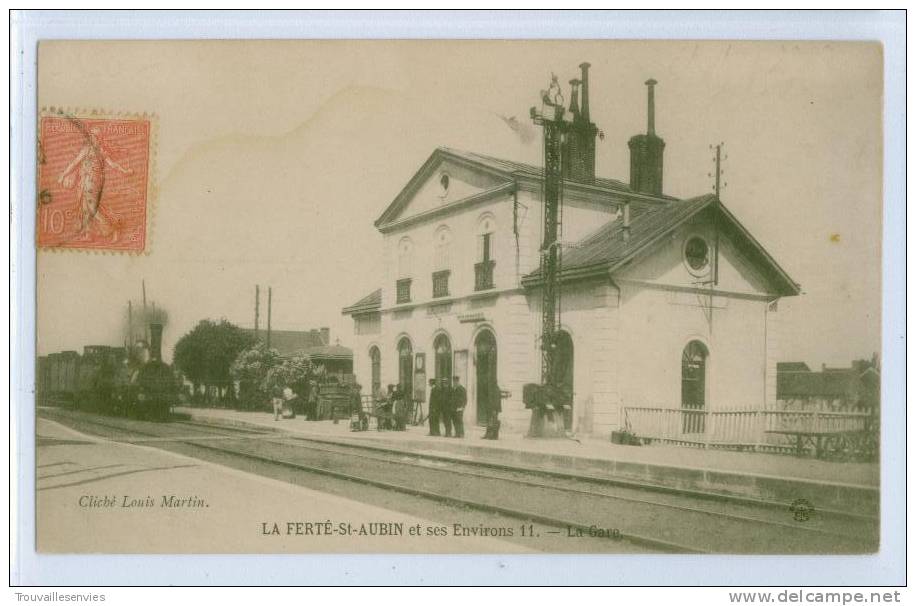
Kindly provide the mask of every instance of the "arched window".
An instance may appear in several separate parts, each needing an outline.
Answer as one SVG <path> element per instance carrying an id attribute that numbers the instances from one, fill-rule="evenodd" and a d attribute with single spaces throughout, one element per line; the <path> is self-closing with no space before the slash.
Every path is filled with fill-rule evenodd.
<path id="1" fill-rule="evenodd" d="M 449 295 L 449 279 L 451 271 L 451 256 L 452 234 L 448 227 L 442 226 L 436 230 L 434 237 L 434 245 L 435 249 L 434 262 L 434 270 L 432 275 L 433 287 L 433 297 L 444 297 Z"/>
<path id="2" fill-rule="evenodd" d="M 683 433 L 701 433 L 705 432 L 706 398 L 706 370 L 709 353 L 705 345 L 697 340 L 692 340 L 685 347 L 682 354 L 682 389 Z"/>
<path id="3" fill-rule="evenodd" d="M 371 394 L 374 395 L 379 392 L 381 385 L 381 354 L 379 348 L 376 346 L 372 346 L 369 351 L 369 355 L 371 368 Z"/>
<path id="4" fill-rule="evenodd" d="M 398 377 L 398 383 L 402 387 L 403 393 L 410 394 L 414 393 L 412 384 L 413 378 L 413 358 L 412 345 L 408 337 L 403 337 L 398 344 L 398 366 L 399 370 Z"/>
<path id="5" fill-rule="evenodd" d="M 435 375 L 437 379 L 443 379 L 451 380 L 452 374 L 452 352 L 449 338 L 446 334 L 441 334 L 434 340 L 435 364 Z"/>
<path id="6" fill-rule="evenodd" d="M 397 250 L 398 258 L 398 274 L 396 282 L 396 303 L 407 303 L 411 301 L 411 287 L 413 271 L 413 243 L 409 238 L 405 237 L 399 241 Z"/>
<path id="7" fill-rule="evenodd" d="M 495 219 L 488 213 L 479 218 L 477 232 L 477 260 L 475 264 L 475 291 L 487 290 L 494 287 L 495 249 Z"/>

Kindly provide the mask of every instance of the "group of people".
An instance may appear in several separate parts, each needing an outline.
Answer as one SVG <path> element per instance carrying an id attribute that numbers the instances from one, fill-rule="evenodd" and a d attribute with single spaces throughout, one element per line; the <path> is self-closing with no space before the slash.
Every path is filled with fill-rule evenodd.
<path id="1" fill-rule="evenodd" d="M 461 438 L 465 437 L 464 414 L 467 403 L 467 392 L 457 375 L 451 378 L 429 379 L 428 410 L 429 435 Z M 387 390 L 377 389 L 374 398 L 374 412 L 370 413 L 377 418 L 378 428 L 405 432 L 408 422 L 423 424 L 417 413 L 419 402 L 414 400 L 411 391 L 401 385 L 387 385 Z M 350 408 L 350 431 L 366 431 L 369 427 L 369 412 L 363 408 L 359 385 L 354 385 L 351 393 Z M 497 440 L 499 433 L 500 395 L 490 408 L 484 439 Z M 494 384 L 493 388 L 495 394 L 501 394 L 499 387 Z"/>
<path id="2" fill-rule="evenodd" d="M 309 381 L 308 388 L 308 394 L 303 403 L 295 391 L 288 385 L 283 384 L 275 388 L 271 399 L 275 422 L 281 418 L 296 418 L 296 408 L 303 408 L 305 421 L 319 420 L 318 401 L 318 384 L 314 381 Z"/>
<path id="3" fill-rule="evenodd" d="M 411 395 L 401 384 L 395 385 L 389 384 L 385 393 L 376 394 L 377 414 L 380 428 L 405 432 L 407 423 L 413 411 L 413 401 Z"/>
<path id="4" fill-rule="evenodd" d="M 453 376 L 451 384 L 447 378 L 435 379 L 430 379 L 429 408 L 429 436 L 441 436 L 441 426 L 444 426 L 444 437 L 464 438 L 464 423 L 463 416 L 467 401 L 467 393 L 458 376 Z"/>
<path id="5" fill-rule="evenodd" d="M 274 415 L 274 420 L 277 421 L 281 418 L 295 418 L 294 401 L 297 401 L 297 396 L 293 390 L 286 385 L 275 388 L 275 393 L 271 399 Z"/>

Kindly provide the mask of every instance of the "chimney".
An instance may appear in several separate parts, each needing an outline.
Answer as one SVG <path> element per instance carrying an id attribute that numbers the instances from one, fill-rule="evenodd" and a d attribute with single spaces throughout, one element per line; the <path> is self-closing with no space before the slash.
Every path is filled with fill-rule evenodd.
<path id="1" fill-rule="evenodd" d="M 588 122 L 590 118 L 589 109 L 589 90 L 588 71 L 591 65 L 587 62 L 583 62 L 579 66 L 581 70 L 581 78 L 582 94 L 581 111 L 582 119 L 586 122 Z"/>
<path id="2" fill-rule="evenodd" d="M 580 115 L 578 100 L 579 86 L 581 82 L 579 79 L 573 79 L 568 82 L 571 86 L 571 99 L 569 108 L 574 120 L 578 120 Z"/>
<path id="3" fill-rule="evenodd" d="M 330 345 L 330 334 L 329 327 L 323 327 L 319 329 L 321 334 L 321 339 L 324 345 Z"/>
<path id="4" fill-rule="evenodd" d="M 598 131 L 597 126 L 589 121 L 589 88 L 588 75 L 589 63 L 582 63 L 580 67 L 582 71 L 581 79 L 569 80 L 572 87 L 570 110 L 572 114 L 572 121 L 568 130 L 564 152 L 563 172 L 564 178 L 585 183 L 593 183 L 595 175 L 595 141 Z"/>
<path id="5" fill-rule="evenodd" d="M 663 155 L 665 143 L 655 132 L 655 87 L 657 81 L 650 79 L 645 82 L 648 88 L 647 103 L 647 133 L 634 136 L 630 139 L 628 144 L 630 151 L 630 187 L 637 192 L 658 195 L 662 195 L 663 177 Z"/>
<path id="6" fill-rule="evenodd" d="M 651 135 L 655 135 L 655 113 L 654 90 L 657 81 L 651 78 L 644 83 L 648 86 L 647 104 L 648 102 L 647 115 L 648 119 L 647 130 L 647 134 Z"/>
<path id="7" fill-rule="evenodd" d="M 163 325 L 159 323 L 152 323 L 149 325 L 151 338 L 149 352 L 151 361 L 161 361 L 161 342 L 163 329 Z"/>
<path id="8" fill-rule="evenodd" d="M 630 231 L 631 227 L 630 222 L 630 204 L 629 199 L 623 203 L 622 220 L 622 233 L 624 241 L 628 242 L 630 238 Z"/>

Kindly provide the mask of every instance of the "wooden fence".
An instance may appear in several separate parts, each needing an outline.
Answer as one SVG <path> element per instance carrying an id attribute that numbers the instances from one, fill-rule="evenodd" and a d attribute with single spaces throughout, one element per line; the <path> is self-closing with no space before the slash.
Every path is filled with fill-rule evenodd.
<path id="1" fill-rule="evenodd" d="M 645 441 L 657 441 L 691 446 L 772 451 L 793 451 L 795 443 L 789 435 L 766 433 L 769 431 L 850 432 L 867 430 L 872 417 L 869 413 L 755 410 L 722 410 L 710 411 L 682 408 L 624 407 L 621 410 L 621 426 Z"/>

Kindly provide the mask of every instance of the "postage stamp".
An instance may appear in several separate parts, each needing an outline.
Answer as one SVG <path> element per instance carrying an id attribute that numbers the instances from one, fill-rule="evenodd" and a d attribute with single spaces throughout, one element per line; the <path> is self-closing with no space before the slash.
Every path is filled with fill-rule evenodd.
<path id="1" fill-rule="evenodd" d="M 153 118 L 147 115 L 123 115 L 111 116 L 88 113 L 84 115 L 53 109 L 41 115 L 39 127 L 37 225 L 37 244 L 42 249 L 80 249 L 136 253 L 145 252 L 148 242 L 148 226 L 150 215 L 150 172 L 153 138 Z"/>

